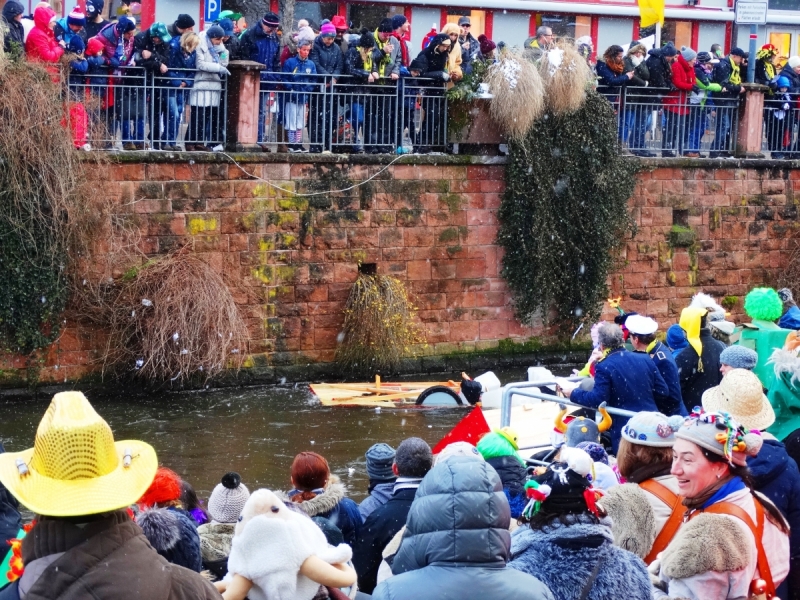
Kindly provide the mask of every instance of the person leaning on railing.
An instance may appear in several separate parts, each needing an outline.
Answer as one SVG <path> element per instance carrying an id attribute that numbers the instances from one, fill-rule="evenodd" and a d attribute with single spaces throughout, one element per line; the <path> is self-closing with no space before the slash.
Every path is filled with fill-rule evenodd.
<path id="1" fill-rule="evenodd" d="M 612 45 L 608 47 L 603 55 L 603 60 L 597 62 L 598 90 L 614 105 L 615 111 L 619 110 L 620 91 L 631 81 L 634 75 L 634 71 L 624 72 L 623 49 L 620 45 Z"/>
<path id="2" fill-rule="evenodd" d="M 672 64 L 672 89 L 663 100 L 665 115 L 664 142 L 661 156 L 668 157 L 679 156 L 684 153 L 689 123 L 689 96 L 695 85 L 694 67 L 697 54 L 692 48 L 683 47 Z"/>
<path id="3" fill-rule="evenodd" d="M 266 65 L 266 69 L 261 72 L 258 131 L 258 143 L 266 142 L 264 136 L 266 108 L 270 96 L 265 91 L 277 89 L 277 84 L 280 79 L 280 41 L 276 33 L 281 20 L 274 12 L 267 12 L 259 23 L 245 31 L 240 40 L 240 55 L 242 59 L 254 61 Z"/>
<path id="4" fill-rule="evenodd" d="M 432 145 L 442 145 L 446 141 L 440 139 L 444 117 L 444 88 L 442 84 L 450 80 L 450 76 L 447 70 L 451 41 L 447 34 L 442 33 L 434 37 L 428 47 L 421 52 L 412 62 L 409 68 L 412 76 L 433 80 L 421 82 L 425 87 L 422 98 L 422 107 L 424 115 L 424 122 L 420 124 L 419 143 L 414 141 L 415 153 L 430 153 Z"/>
<path id="5" fill-rule="evenodd" d="M 315 92 L 328 91 L 324 98 L 320 93 L 312 94 L 309 99 L 309 137 L 311 141 L 310 153 L 321 153 L 324 146 L 329 146 L 331 133 L 338 123 L 338 104 L 330 92 L 344 71 L 344 59 L 341 49 L 334 43 L 336 35 L 336 28 L 330 23 L 321 26 L 320 34 L 313 43 L 310 58 L 314 65 L 319 76 L 316 80 Z"/>
<path id="6" fill-rule="evenodd" d="M 229 61 L 228 53 L 222 41 L 225 32 L 218 26 L 214 26 L 199 34 L 199 44 L 197 48 L 196 61 L 197 71 L 192 89 L 189 95 L 189 104 L 191 108 L 189 131 L 187 133 L 187 150 L 210 151 L 209 144 L 219 144 L 222 140 L 222 117 L 220 108 L 222 92 L 221 77 L 231 75 L 226 67 Z"/>
<path id="7" fill-rule="evenodd" d="M 650 75 L 645 59 L 647 50 L 644 45 L 636 43 L 631 45 L 624 60 L 623 72 L 633 72 L 633 75 L 625 89 L 623 142 L 627 142 L 631 153 L 640 156 L 653 156 L 645 147 L 645 137 L 647 126 L 647 118 L 650 111 L 644 89 L 649 85 Z"/>
<path id="8" fill-rule="evenodd" d="M 375 45 L 373 34 L 364 29 L 357 44 L 350 46 L 345 57 L 345 68 L 347 91 L 350 96 L 350 108 L 349 119 L 355 142 L 353 149 L 354 153 L 364 153 L 364 147 L 358 140 L 359 127 L 363 124 L 363 139 L 368 140 L 370 132 L 368 125 L 364 118 L 365 114 L 365 97 L 369 92 L 368 84 L 374 81 L 371 67 L 372 55 Z"/>
<path id="9" fill-rule="evenodd" d="M 151 148 L 157 150 L 162 149 L 161 117 L 163 113 L 164 123 L 169 120 L 169 92 L 170 82 L 168 77 L 170 48 L 169 43 L 172 39 L 168 32 L 165 23 L 155 22 L 146 30 L 133 37 L 137 63 L 144 68 L 153 84 L 153 89 L 150 99 L 152 119 L 150 123 Z"/>
<path id="10" fill-rule="evenodd" d="M 789 120 L 786 126 L 789 131 L 793 130 L 794 126 L 800 119 L 800 107 L 797 103 L 798 94 L 800 94 L 800 56 L 793 56 L 788 59 L 786 64 L 779 75 L 786 77 L 790 83 L 789 92 L 795 101 L 789 115 Z M 791 139 L 787 150 L 788 158 L 796 158 L 798 150 L 798 143 L 792 144 Z"/>
<path id="11" fill-rule="evenodd" d="M 723 156 L 730 156 L 731 142 L 734 120 L 737 116 L 739 101 L 745 91 L 742 85 L 743 80 L 740 67 L 743 61 L 745 54 L 743 50 L 737 47 L 732 49 L 729 55 L 720 60 L 712 72 L 712 81 L 721 85 L 722 91 L 712 94 L 717 108 L 715 137 L 711 147 L 710 158 L 716 158 Z"/>
<path id="12" fill-rule="evenodd" d="M 309 59 L 312 43 L 308 40 L 298 41 L 297 50 L 297 55 L 288 59 L 283 66 L 283 73 L 284 89 L 288 92 L 285 96 L 284 117 L 284 126 L 287 132 L 289 141 L 288 152 L 308 152 L 302 145 L 303 130 L 305 126 L 306 110 L 309 100 L 309 95 L 314 93 L 317 89 L 319 80 L 314 62 Z M 312 118 L 316 117 L 312 113 Z"/>
<path id="13" fill-rule="evenodd" d="M 175 150 L 179 127 L 189 96 L 189 91 L 194 82 L 196 63 L 196 51 L 199 44 L 199 36 L 195 33 L 190 31 L 183 34 L 178 38 L 173 38 L 170 42 L 169 67 L 169 82 L 170 88 L 167 99 L 169 112 L 167 123 L 167 129 L 163 149 L 168 150 Z"/>
<path id="14" fill-rule="evenodd" d="M 702 138 L 706 128 L 707 119 L 714 106 L 712 94 L 721 90 L 721 86 L 711 81 L 711 75 L 713 68 L 711 55 L 707 52 L 699 52 L 694 66 L 695 88 L 690 97 L 689 133 L 686 157 L 700 157 Z"/>

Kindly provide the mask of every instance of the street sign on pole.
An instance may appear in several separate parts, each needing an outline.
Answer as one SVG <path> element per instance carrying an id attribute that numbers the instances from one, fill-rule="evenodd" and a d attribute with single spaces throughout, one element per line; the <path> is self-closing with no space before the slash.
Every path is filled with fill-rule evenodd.
<path id="1" fill-rule="evenodd" d="M 761 25 L 766 24 L 768 2 L 745 0 L 738 0 L 736 4 L 735 22 L 738 24 Z"/>
<path id="2" fill-rule="evenodd" d="M 219 16 L 221 5 L 221 0 L 205 0 L 205 12 L 204 19 L 205 23 L 210 24 L 217 20 Z"/>

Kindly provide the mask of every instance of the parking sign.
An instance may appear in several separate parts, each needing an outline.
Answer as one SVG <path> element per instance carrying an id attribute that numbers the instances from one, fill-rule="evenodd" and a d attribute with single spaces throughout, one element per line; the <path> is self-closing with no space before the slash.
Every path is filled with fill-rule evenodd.
<path id="1" fill-rule="evenodd" d="M 220 11 L 221 4 L 221 0 L 205 0 L 205 12 L 204 21 L 207 23 L 212 23 L 218 19 Z"/>

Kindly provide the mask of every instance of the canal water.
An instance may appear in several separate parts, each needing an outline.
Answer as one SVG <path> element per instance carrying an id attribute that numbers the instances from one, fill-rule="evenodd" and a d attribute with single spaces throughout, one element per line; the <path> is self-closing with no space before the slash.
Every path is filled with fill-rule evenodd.
<path id="1" fill-rule="evenodd" d="M 406 437 L 419 436 L 433 446 L 466 413 L 464 409 L 438 409 L 434 410 L 353 408 L 321 406 L 305 385 L 222 389 L 194 392 L 164 393 L 150 397 L 130 397 L 123 388 L 114 396 L 87 395 L 96 409 L 112 428 L 116 440 L 139 439 L 150 443 L 156 450 L 160 463 L 173 469 L 193 485 L 201 498 L 206 499 L 222 475 L 228 471 L 237 471 L 251 490 L 259 488 L 288 489 L 291 462 L 298 452 L 312 450 L 326 457 L 333 472 L 340 476 L 354 500 L 365 497 L 368 483 L 363 453 L 374 443 L 385 442 L 395 447 Z M 44 398 L 0 398 L 0 439 L 8 452 L 32 447 L 37 426 L 50 401 Z M 525 379 L 523 370 L 497 372 L 503 383 Z"/>

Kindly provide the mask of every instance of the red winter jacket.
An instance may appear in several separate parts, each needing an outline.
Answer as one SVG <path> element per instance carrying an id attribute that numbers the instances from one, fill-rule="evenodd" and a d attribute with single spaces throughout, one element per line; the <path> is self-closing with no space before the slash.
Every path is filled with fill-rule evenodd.
<path id="1" fill-rule="evenodd" d="M 28 35 L 25 45 L 25 49 L 28 60 L 52 63 L 56 63 L 64 53 L 64 48 L 61 47 L 55 39 L 53 32 L 49 26 L 50 20 L 55 16 L 55 12 L 51 8 L 42 6 L 38 8 L 34 11 L 34 26 Z M 47 69 L 57 74 L 57 70 Z"/>
<path id="2" fill-rule="evenodd" d="M 663 101 L 665 109 L 676 114 L 685 115 L 689 114 L 688 101 L 688 97 L 695 84 L 695 76 L 693 67 L 679 53 L 676 60 L 671 64 L 672 76 L 672 83 L 676 90 L 669 92 Z"/>

